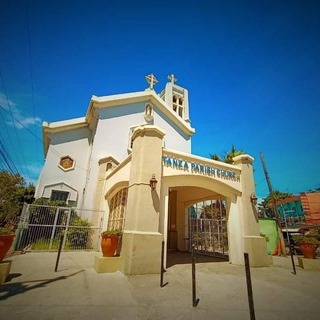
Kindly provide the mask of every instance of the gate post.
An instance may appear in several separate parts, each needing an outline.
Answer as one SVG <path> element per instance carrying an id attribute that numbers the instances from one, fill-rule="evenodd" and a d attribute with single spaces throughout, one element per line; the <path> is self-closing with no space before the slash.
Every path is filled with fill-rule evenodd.
<path id="1" fill-rule="evenodd" d="M 131 168 L 129 180 L 126 218 L 123 238 L 121 255 L 124 259 L 124 274 L 140 274 L 159 273 L 159 268 L 161 257 L 161 244 L 164 236 L 159 232 L 160 226 L 160 196 L 162 172 L 162 152 L 163 138 L 165 134 L 160 128 L 152 125 L 145 125 L 135 129 L 132 136 L 133 143 L 131 161 Z M 151 185 L 151 180 L 153 176 L 157 181 L 156 185 Z"/>
<path id="2" fill-rule="evenodd" d="M 233 245 L 237 245 L 236 242 L 238 241 L 243 243 L 244 252 L 247 252 L 250 256 L 250 263 L 252 267 L 269 266 L 271 263 L 271 256 L 268 257 L 266 240 L 260 236 L 260 229 L 256 204 L 251 201 L 251 198 L 255 191 L 255 186 L 253 172 L 253 163 L 254 159 L 248 154 L 243 154 L 233 158 L 235 166 L 239 167 L 241 170 L 241 177 L 240 181 L 242 194 L 238 196 L 236 202 L 237 208 L 232 208 L 238 210 L 238 218 L 240 223 L 236 230 L 238 234 L 235 236 L 229 233 L 229 236 Z M 233 250 L 233 252 L 239 260 L 243 260 L 242 252 Z"/>

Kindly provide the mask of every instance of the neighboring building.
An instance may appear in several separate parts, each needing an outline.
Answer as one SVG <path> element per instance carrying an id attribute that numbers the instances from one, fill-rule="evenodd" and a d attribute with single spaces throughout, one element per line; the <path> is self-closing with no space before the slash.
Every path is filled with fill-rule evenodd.
<path id="1" fill-rule="evenodd" d="M 308 193 L 301 193 L 300 195 L 288 197 L 282 200 L 276 202 L 278 212 L 282 220 L 286 219 L 289 224 L 299 223 L 303 222 L 307 224 L 320 225 L 320 192 L 310 192 Z"/>
<path id="2" fill-rule="evenodd" d="M 173 74 L 161 94 L 156 94 L 153 87 L 157 81 L 153 75 L 146 78 L 150 86 L 145 91 L 91 98 L 86 115 L 82 118 L 43 124 L 44 147 L 46 160 L 36 188 L 36 198 L 61 199 L 81 209 L 102 210 L 104 213 L 105 229 L 120 228 L 124 230 L 121 253 L 122 269 L 127 274 L 159 273 L 162 241 L 172 250 L 187 251 L 190 247 L 190 238 L 194 228 L 198 228 L 198 224 L 190 226 L 191 215 L 197 203 L 205 203 L 206 209 L 205 220 L 209 217 L 212 221 L 218 219 L 226 221 L 228 240 L 228 252 L 230 263 L 243 265 L 243 252 L 249 252 L 251 266 L 266 266 L 271 263 L 267 252 L 265 239 L 261 238 L 254 197 L 253 158 L 246 154 L 235 157 L 232 165 L 197 156 L 191 154 L 191 139 L 195 131 L 190 125 L 188 95 L 188 90 L 177 85 Z M 219 232 L 219 225 L 213 225 L 208 234 L 212 235 Z M 112 263 L 107 259 L 97 263 Z M 208 226 L 207 219 L 201 226 Z"/>
<path id="3" fill-rule="evenodd" d="M 313 192 L 311 193 L 304 193 L 300 194 L 301 201 L 303 210 L 305 215 L 305 220 L 307 224 L 311 224 L 320 225 L 320 192 Z"/>
<path id="4" fill-rule="evenodd" d="M 302 207 L 301 200 L 300 196 L 293 196 L 289 197 L 285 198 L 287 199 L 280 200 L 276 202 L 277 210 L 280 216 L 280 217 L 283 221 L 286 220 L 288 224 L 292 224 L 297 223 L 304 221 L 304 212 Z"/>

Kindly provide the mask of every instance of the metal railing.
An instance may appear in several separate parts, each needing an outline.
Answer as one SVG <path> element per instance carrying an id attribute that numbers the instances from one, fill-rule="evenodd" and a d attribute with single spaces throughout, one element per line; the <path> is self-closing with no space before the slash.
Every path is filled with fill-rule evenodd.
<path id="1" fill-rule="evenodd" d="M 193 246 L 195 253 L 200 254 L 218 256 L 228 256 L 228 245 L 227 228 L 227 224 L 226 220 L 218 219 L 209 219 L 193 218 L 189 218 L 189 250 L 191 252 Z"/>
<path id="2" fill-rule="evenodd" d="M 69 207 L 56 207 L 41 205 L 29 205 L 25 204 L 22 213 L 16 234 L 15 249 L 19 251 L 28 249 L 33 250 L 56 251 L 59 246 L 59 240 L 63 234 L 63 250 L 99 250 L 100 243 L 99 241 L 103 219 L 102 211 L 90 210 L 85 210 Z"/>

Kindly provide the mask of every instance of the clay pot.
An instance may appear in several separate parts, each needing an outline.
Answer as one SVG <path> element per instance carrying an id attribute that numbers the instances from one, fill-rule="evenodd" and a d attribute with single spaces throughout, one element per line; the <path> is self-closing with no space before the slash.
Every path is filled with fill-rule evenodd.
<path id="1" fill-rule="evenodd" d="M 15 236 L 14 234 L 9 234 L 11 235 L 0 235 L 0 262 L 2 261 L 11 247 Z"/>
<path id="2" fill-rule="evenodd" d="M 316 252 L 317 246 L 313 245 L 315 244 L 301 243 L 300 245 L 300 249 L 304 257 L 304 258 L 315 259 L 316 259 Z"/>
<path id="3" fill-rule="evenodd" d="M 116 255 L 117 250 L 120 237 L 116 235 L 108 235 L 106 236 L 102 236 L 101 243 L 101 247 L 103 255 L 103 257 L 112 257 Z"/>

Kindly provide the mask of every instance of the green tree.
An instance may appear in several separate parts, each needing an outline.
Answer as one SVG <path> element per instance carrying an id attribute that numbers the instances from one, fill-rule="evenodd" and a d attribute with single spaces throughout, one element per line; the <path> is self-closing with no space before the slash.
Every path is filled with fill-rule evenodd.
<path id="1" fill-rule="evenodd" d="M 270 194 L 265 198 L 262 201 L 259 205 L 259 209 L 263 212 L 265 212 L 265 215 L 271 217 L 273 216 L 273 212 L 272 208 L 273 204 L 273 199 L 276 201 L 282 200 L 292 196 L 294 195 L 291 193 L 286 192 L 282 192 L 278 190 L 273 190 L 272 195 Z"/>
<path id="2" fill-rule="evenodd" d="M 224 160 L 226 163 L 233 164 L 233 158 L 242 154 L 245 154 L 245 151 L 241 150 L 237 150 L 235 146 L 232 146 L 231 151 L 229 151 L 226 155 Z"/>
<path id="3" fill-rule="evenodd" d="M 231 149 L 228 153 L 227 151 L 224 156 L 220 156 L 217 154 L 210 154 L 210 158 L 213 160 L 219 161 L 231 164 L 233 164 L 233 158 L 239 155 L 244 154 L 245 154 L 245 151 L 241 150 L 237 150 L 235 146 L 233 145 L 232 145 Z"/>
<path id="4" fill-rule="evenodd" d="M 217 154 L 210 154 L 210 158 L 213 160 L 219 161 L 223 161 L 219 155 Z"/>
<path id="5" fill-rule="evenodd" d="M 34 199 L 34 193 L 35 189 L 33 185 L 26 186 L 24 178 L 19 174 L 12 174 L 2 169 L 0 172 L 0 227 L 12 222 L 20 215 L 22 207 L 24 202 L 32 203 Z"/>
<path id="6" fill-rule="evenodd" d="M 272 199 L 275 199 L 277 201 L 285 199 L 294 195 L 291 193 L 286 192 L 282 192 L 278 190 L 273 190 L 273 198 L 272 198 L 270 193 L 266 198 L 263 199 L 262 204 L 264 204 L 264 206 L 267 206 L 272 204 Z"/>

